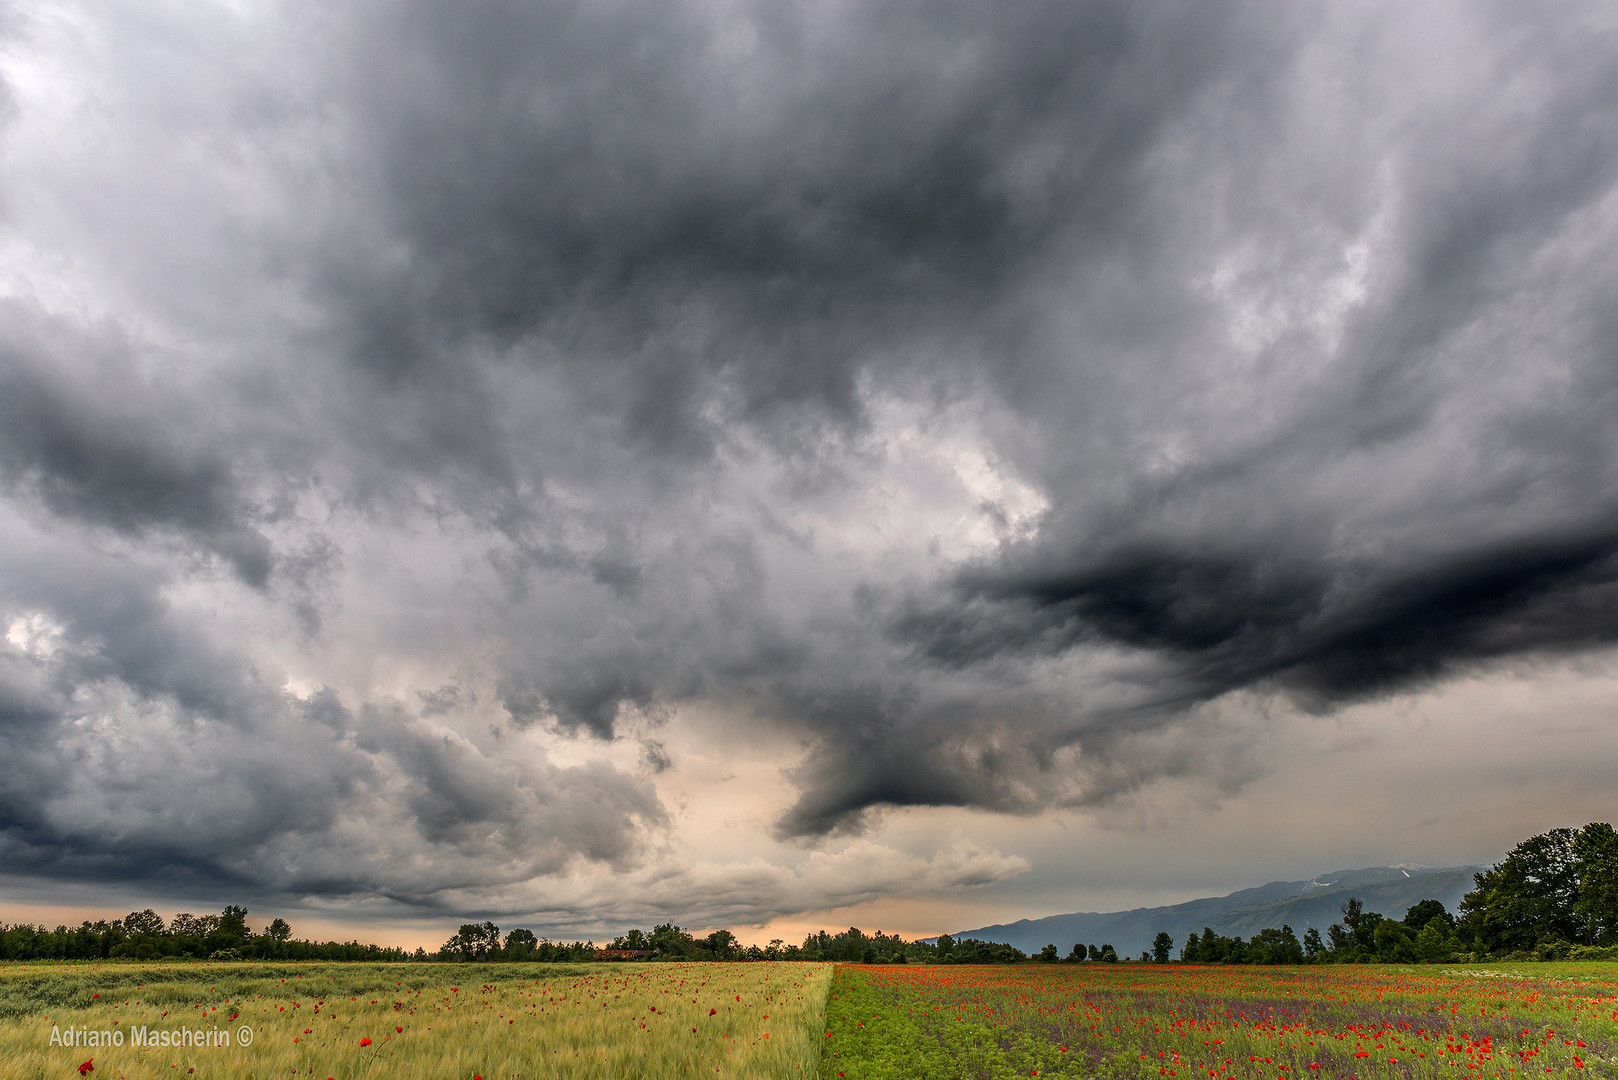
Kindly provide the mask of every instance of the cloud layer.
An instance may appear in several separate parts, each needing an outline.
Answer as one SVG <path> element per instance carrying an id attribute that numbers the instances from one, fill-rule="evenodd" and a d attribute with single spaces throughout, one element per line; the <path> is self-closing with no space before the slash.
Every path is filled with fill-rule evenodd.
<path id="1" fill-rule="evenodd" d="M 331 9 L 289 1 L 176 14 L 133 3 L 40 5 L 7 22 L 0 302 L 0 736 L 13 769 L 0 786 L 0 856 L 14 872 L 453 910 L 547 912 L 554 926 L 585 925 L 606 881 L 702 897 L 713 918 L 754 919 L 853 902 L 919 881 L 937 893 L 1008 879 L 1028 864 L 980 846 L 861 860 L 886 809 L 960 807 L 1023 815 L 1110 804 L 1188 775 L 1235 792 L 1256 773 L 1232 710 L 1281 700 L 1319 715 L 1513 661 L 1574 657 L 1618 640 L 1618 358 L 1613 354 L 1618 216 L 1618 28 L 1600 5 L 1065 4 L 614 5 L 376 2 Z M 660 779 L 680 764 L 659 731 L 704 711 L 746 716 L 756 739 L 797 745 L 756 850 L 693 863 Z"/>

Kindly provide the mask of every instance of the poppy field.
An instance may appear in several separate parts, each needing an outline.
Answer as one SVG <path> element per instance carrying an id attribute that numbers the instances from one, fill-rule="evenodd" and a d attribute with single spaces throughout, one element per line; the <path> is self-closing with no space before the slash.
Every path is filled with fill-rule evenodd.
<path id="1" fill-rule="evenodd" d="M 0 967 L 0 1075 L 9 1078 L 262 1078 L 403 1078 L 407 1080 L 545 1078 L 814 1076 L 821 1051 L 819 1025 L 832 968 L 819 964 L 301 964 L 219 963 L 69 965 L 18 962 Z M 237 1031 L 243 1024 L 253 1028 L 252 1044 L 179 1048 L 131 1045 L 133 1030 Z M 62 1032 L 126 1032 L 123 1046 L 64 1046 L 51 1044 L 52 1029 Z"/>
<path id="2" fill-rule="evenodd" d="M 896 1080 L 911 1077 L 969 1080 L 1035 1076 L 1207 1080 L 1410 1080 L 1510 1076 L 1618 1076 L 1618 968 L 1611 964 L 1531 964 L 1517 968 L 1453 969 L 1359 965 L 1276 968 L 1133 965 L 1028 965 L 999 967 L 841 966 L 836 971 L 826 1009 L 821 1080 Z"/>

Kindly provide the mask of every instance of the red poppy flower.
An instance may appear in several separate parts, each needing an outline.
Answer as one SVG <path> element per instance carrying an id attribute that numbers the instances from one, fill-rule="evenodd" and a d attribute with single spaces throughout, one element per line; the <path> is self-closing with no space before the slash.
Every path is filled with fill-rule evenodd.
<path id="1" fill-rule="evenodd" d="M 81 1076 L 86 1075 L 94 1071 L 93 1062 L 93 1058 L 78 1066 L 78 1071 Z"/>
<path id="2" fill-rule="evenodd" d="M 371 1045 L 371 1039 L 367 1038 L 363 1038 L 359 1041 L 359 1045 L 362 1047 Z"/>
<path id="3" fill-rule="evenodd" d="M 396 1033 L 402 1033 L 403 1028 L 401 1027 L 403 1026 L 397 1026 L 396 1029 Z"/>

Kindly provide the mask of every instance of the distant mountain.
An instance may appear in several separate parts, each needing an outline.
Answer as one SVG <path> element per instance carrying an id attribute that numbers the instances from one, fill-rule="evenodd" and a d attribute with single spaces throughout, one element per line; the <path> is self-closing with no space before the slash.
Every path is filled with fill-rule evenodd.
<path id="1" fill-rule="evenodd" d="M 1174 937 L 1176 957 L 1190 933 L 1210 928 L 1222 935 L 1250 938 L 1262 928 L 1290 925 L 1301 938 L 1310 926 L 1322 931 L 1341 918 L 1341 905 L 1353 895 L 1362 899 L 1365 909 L 1397 919 L 1421 899 L 1439 899 L 1453 914 L 1461 898 L 1474 887 L 1473 874 L 1485 867 L 1426 868 L 1408 865 L 1337 871 L 1306 881 L 1273 882 L 1214 898 L 1199 899 L 1175 905 L 1107 913 L 1074 913 L 962 931 L 954 936 L 1009 943 L 1031 954 L 1047 943 L 1056 944 L 1064 957 L 1075 943 L 1112 944 L 1123 958 L 1139 957 L 1161 930 Z"/>

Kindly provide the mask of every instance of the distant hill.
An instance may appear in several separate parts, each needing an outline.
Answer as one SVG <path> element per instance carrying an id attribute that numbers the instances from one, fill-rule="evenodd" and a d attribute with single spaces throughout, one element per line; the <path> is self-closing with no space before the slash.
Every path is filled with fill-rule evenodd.
<path id="1" fill-rule="evenodd" d="M 1249 938 L 1262 928 L 1290 925 L 1301 938 L 1309 926 L 1324 932 L 1332 923 L 1340 921 L 1342 904 L 1353 895 L 1362 899 L 1365 909 L 1397 919 L 1421 899 L 1438 899 L 1454 914 L 1462 897 L 1474 887 L 1473 874 L 1485 867 L 1428 868 L 1406 865 L 1335 871 L 1307 881 L 1277 881 L 1214 898 L 1198 899 L 1175 905 L 1118 912 L 1065 914 L 963 931 L 953 936 L 1008 943 L 1031 954 L 1047 943 L 1056 944 L 1064 957 L 1075 943 L 1113 944 L 1122 958 L 1138 957 L 1159 931 L 1168 931 L 1175 940 L 1175 957 L 1191 932 L 1211 928 L 1222 935 Z"/>

